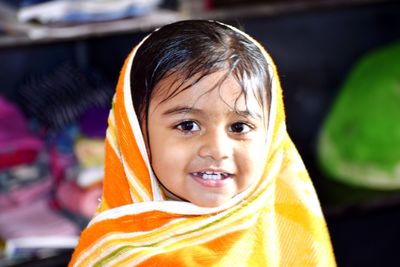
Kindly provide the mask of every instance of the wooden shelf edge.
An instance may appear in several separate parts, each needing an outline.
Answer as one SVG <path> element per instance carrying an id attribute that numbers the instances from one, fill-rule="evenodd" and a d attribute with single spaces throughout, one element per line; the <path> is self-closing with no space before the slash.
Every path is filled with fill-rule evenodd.
<path id="1" fill-rule="evenodd" d="M 90 23 L 67 26 L 53 26 L 28 23 L 19 23 L 12 19 L 0 20 L 0 27 L 6 34 L 0 37 L 0 48 L 41 43 L 47 43 L 80 39 L 126 33 L 133 33 L 151 31 L 160 26 L 177 21 L 187 19 L 203 19 L 226 20 L 261 16 L 268 17 L 297 12 L 301 12 L 311 10 L 320 10 L 341 7 L 345 7 L 360 6 L 370 4 L 397 3 L 393 0 L 307 0 L 258 4 L 254 4 L 244 7 L 240 7 L 217 9 L 208 11 L 202 10 L 202 6 L 197 4 L 196 0 L 186 2 L 182 2 L 180 6 L 186 6 L 178 11 L 164 10 L 157 10 L 147 15 L 139 17 L 113 21 Z"/>
<path id="2" fill-rule="evenodd" d="M 309 0 L 305 0 L 301 1 L 286 2 L 280 3 L 280 2 L 265 4 L 255 4 L 248 6 L 244 6 L 229 8 L 223 8 L 212 10 L 207 12 L 203 12 L 196 10 L 187 11 L 190 17 L 197 19 L 212 19 L 225 20 L 249 17 L 262 16 L 268 17 L 311 10 L 319 10 L 342 7 L 346 7 L 359 6 L 371 4 L 394 3 L 398 1 L 392 0 L 321 0 L 317 1 Z"/>
<path id="3" fill-rule="evenodd" d="M 28 45 L 40 43 L 48 43 L 80 39 L 126 33 L 132 33 L 150 31 L 165 24 L 171 23 L 180 20 L 185 19 L 183 15 L 177 12 L 166 10 L 157 10 L 147 15 L 132 18 L 113 21 L 80 24 L 67 26 L 53 26 L 28 23 L 20 24 L 13 24 L 9 22 L 0 22 L 0 29 L 1 27 L 10 34 L 4 36 L 0 36 L 0 47 L 9 47 L 19 45 Z"/>

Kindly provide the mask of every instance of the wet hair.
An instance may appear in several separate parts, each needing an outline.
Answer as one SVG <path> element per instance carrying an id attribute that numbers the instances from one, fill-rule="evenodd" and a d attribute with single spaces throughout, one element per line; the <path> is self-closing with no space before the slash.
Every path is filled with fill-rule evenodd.
<path id="1" fill-rule="evenodd" d="M 185 20 L 166 25 L 154 32 L 141 44 L 136 53 L 131 69 L 131 94 L 134 108 L 140 122 L 147 121 L 147 115 L 151 99 L 154 94 L 154 89 L 161 80 L 172 74 L 178 74 L 180 86 L 174 87 L 179 89 L 167 93 L 164 101 L 173 97 L 183 90 L 187 89 L 207 75 L 222 70 L 227 70 L 225 78 L 231 73 L 241 86 L 241 94 L 247 99 L 248 93 L 253 93 L 261 106 L 269 109 L 271 96 L 271 78 L 268 71 L 268 63 L 260 50 L 255 44 L 242 34 L 218 22 L 203 20 Z M 181 85 L 196 76 L 195 81 L 185 87 Z"/>

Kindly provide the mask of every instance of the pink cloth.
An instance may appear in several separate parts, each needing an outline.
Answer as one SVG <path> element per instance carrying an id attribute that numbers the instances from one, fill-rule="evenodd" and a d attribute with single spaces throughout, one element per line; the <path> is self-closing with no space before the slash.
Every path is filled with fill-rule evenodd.
<path id="1" fill-rule="evenodd" d="M 0 204 L 1 214 L 8 209 L 14 208 L 18 206 L 30 203 L 35 200 L 39 198 L 43 198 L 45 196 L 49 195 L 53 184 L 51 178 L 47 177 L 36 182 L 30 185 L 23 186 L 12 189 L 10 192 L 0 194 Z"/>
<path id="2" fill-rule="evenodd" d="M 54 147 L 49 150 L 49 155 L 50 169 L 53 176 L 55 180 L 56 185 L 64 179 L 66 178 L 65 175 L 66 170 L 76 165 L 76 162 L 75 155 L 71 153 L 61 153 Z"/>
<path id="3" fill-rule="evenodd" d="M 43 141 L 36 137 L 31 133 L 29 131 L 27 122 L 22 112 L 17 107 L 0 96 L 0 169 L 3 169 L 24 163 L 32 163 L 36 157 L 37 153 L 43 148 Z M 23 151 L 24 153 L 20 153 L 17 151 Z"/>
<path id="4" fill-rule="evenodd" d="M 87 218 L 91 218 L 94 215 L 100 200 L 102 192 L 102 185 L 98 184 L 86 189 L 79 188 L 76 183 L 72 181 L 63 181 L 59 186 L 56 193 L 56 198 L 57 202 L 61 207 L 66 209 L 72 212 L 83 216 Z"/>
<path id="5" fill-rule="evenodd" d="M 49 206 L 47 199 L 41 199 L 32 203 L 24 205 L 14 209 L 0 212 L 0 237 L 5 240 L 17 238 L 39 236 L 52 236 L 56 235 L 75 236 L 79 235 L 79 229 L 75 224 L 53 210 Z"/>

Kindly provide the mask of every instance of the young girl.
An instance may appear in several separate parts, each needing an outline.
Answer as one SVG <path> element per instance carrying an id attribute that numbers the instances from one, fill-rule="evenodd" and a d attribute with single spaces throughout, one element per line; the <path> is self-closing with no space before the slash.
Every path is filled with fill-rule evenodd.
<path id="1" fill-rule="evenodd" d="M 82 233 L 80 242 L 70 262 L 71 266 L 336 266 L 325 222 L 314 190 L 300 157 L 286 131 L 281 88 L 274 64 L 262 46 L 244 33 L 230 26 L 215 21 L 182 21 L 162 27 L 145 38 L 129 55 L 122 70 L 110 114 L 106 143 L 106 155 L 103 197 L 97 215 Z"/>

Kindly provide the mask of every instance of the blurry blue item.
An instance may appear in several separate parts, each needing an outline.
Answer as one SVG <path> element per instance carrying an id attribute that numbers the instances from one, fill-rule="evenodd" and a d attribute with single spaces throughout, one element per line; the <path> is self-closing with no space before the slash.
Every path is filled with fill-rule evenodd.
<path id="1" fill-rule="evenodd" d="M 62 129 L 58 131 L 49 132 L 47 136 L 47 142 L 49 146 L 53 147 L 59 152 L 65 154 L 74 154 L 73 149 L 74 143 L 79 134 L 79 129 L 77 125 L 75 124 L 71 124 L 67 126 L 66 126 Z"/>
<path id="2" fill-rule="evenodd" d="M 350 73 L 339 94 L 321 130 L 318 149 L 318 156 L 320 165 L 329 178 L 353 185 L 377 189 L 400 189 L 400 47 L 400 43 L 395 43 L 372 52 L 362 58 Z"/>
<path id="3" fill-rule="evenodd" d="M 33 21 L 37 21 L 44 24 L 60 22 L 76 23 L 106 21 L 119 19 L 128 17 L 144 15 L 155 9 L 161 2 L 161 0 L 87 0 L 53 0 L 31 5 L 26 5 L 18 11 L 18 19 L 22 22 Z"/>

